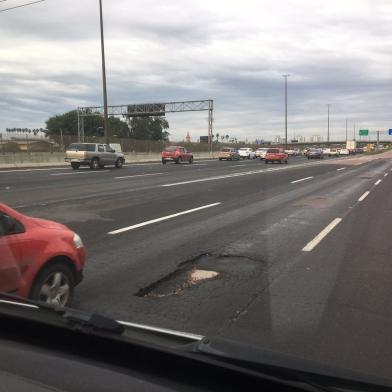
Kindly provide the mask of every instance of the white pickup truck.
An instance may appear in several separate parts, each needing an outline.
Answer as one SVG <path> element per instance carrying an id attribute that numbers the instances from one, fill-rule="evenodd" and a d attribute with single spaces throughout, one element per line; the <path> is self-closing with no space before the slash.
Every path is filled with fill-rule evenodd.
<path id="1" fill-rule="evenodd" d="M 76 170 L 82 165 L 88 166 L 92 169 L 97 169 L 102 168 L 106 165 L 115 165 L 116 168 L 122 168 L 125 161 L 124 154 L 120 152 L 116 152 L 110 145 L 94 143 L 74 143 L 67 147 L 65 154 L 65 161 L 70 163 L 72 168 Z"/>

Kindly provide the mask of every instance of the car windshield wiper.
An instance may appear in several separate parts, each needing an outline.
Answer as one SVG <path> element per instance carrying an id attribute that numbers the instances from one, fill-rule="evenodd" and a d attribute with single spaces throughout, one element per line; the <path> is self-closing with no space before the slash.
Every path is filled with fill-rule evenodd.
<path id="1" fill-rule="evenodd" d="M 258 348 L 257 346 L 252 346 L 221 338 L 211 338 L 205 337 L 205 338 L 188 346 L 186 350 L 202 356 L 222 361 L 227 364 L 236 366 L 261 376 L 271 377 L 278 381 L 284 381 L 290 385 L 302 387 L 307 386 L 309 390 L 326 391 L 391 391 L 392 385 L 391 380 L 383 378 L 371 376 L 354 371 L 345 370 L 328 366 L 323 364 L 268 350 Z"/>
<path id="2" fill-rule="evenodd" d="M 42 302 L 35 301 L 27 299 L 11 294 L 0 292 L 0 302 L 23 306 L 30 308 L 35 308 L 57 314 L 62 320 L 66 321 L 69 325 L 75 329 L 83 330 L 93 330 L 101 332 L 107 332 L 119 334 L 122 334 L 125 327 L 115 320 L 97 314 L 84 312 L 64 307 L 58 307 Z"/>
<path id="3" fill-rule="evenodd" d="M 240 343 L 225 339 L 204 337 L 187 333 L 186 340 L 194 342 L 185 344 L 176 345 L 174 351 L 178 354 L 185 353 L 201 359 L 213 360 L 216 365 L 233 367 L 242 372 L 248 373 L 277 382 L 311 391 L 388 391 L 392 390 L 392 384 L 390 380 L 366 375 L 358 372 L 342 370 L 314 362 Z M 52 305 L 18 297 L 14 295 L 0 292 L 0 303 L 12 305 L 0 309 L 0 313 L 23 318 L 30 317 L 44 323 L 56 323 L 73 330 L 116 338 L 125 338 L 123 332 L 130 327 L 144 330 L 146 333 L 176 335 L 184 337 L 184 333 L 141 325 L 117 321 L 113 319 L 68 308 L 55 307 Z M 35 310 L 40 309 L 43 313 L 36 314 L 30 311 L 27 316 L 25 310 Z M 45 317 L 46 313 L 51 317 Z"/>

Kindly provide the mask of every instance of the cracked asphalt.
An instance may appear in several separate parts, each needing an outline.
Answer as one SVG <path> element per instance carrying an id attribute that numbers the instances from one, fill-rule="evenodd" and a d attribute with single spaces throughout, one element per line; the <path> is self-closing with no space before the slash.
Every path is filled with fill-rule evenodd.
<path id="1" fill-rule="evenodd" d="M 107 315 L 121 320 L 153 325 L 206 335 L 219 335 L 314 360 L 389 377 L 388 363 L 392 358 L 389 342 L 392 323 L 391 213 L 392 167 L 391 155 L 387 153 L 372 158 L 336 159 L 309 162 L 302 157 L 292 158 L 288 165 L 266 165 L 259 160 L 235 162 L 199 161 L 192 165 L 158 164 L 129 165 L 120 170 L 97 171 L 48 168 L 48 170 L 2 171 L 0 175 L 0 200 L 26 214 L 61 222 L 78 232 L 84 240 L 88 257 L 84 280 L 76 290 L 74 307 Z M 191 283 L 188 275 L 195 270 L 217 271 L 217 277 Z"/>

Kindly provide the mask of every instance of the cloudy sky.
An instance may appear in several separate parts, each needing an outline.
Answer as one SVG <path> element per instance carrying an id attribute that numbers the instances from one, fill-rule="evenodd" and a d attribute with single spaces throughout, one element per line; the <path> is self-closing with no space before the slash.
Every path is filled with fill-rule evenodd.
<path id="1" fill-rule="evenodd" d="M 331 104 L 331 134 L 333 139 L 343 139 L 345 135 L 345 119 L 348 118 L 351 135 L 354 127 L 385 130 L 392 127 L 391 102 L 392 64 L 392 2 L 388 0 L 238 0 L 169 0 L 161 1 L 103 0 L 109 104 L 120 104 L 201 99 L 214 99 L 214 133 L 229 134 L 240 139 L 271 138 L 284 134 L 284 81 L 281 75 L 288 72 L 289 136 L 327 135 L 327 104 Z M 0 13 L 0 131 L 8 127 L 43 127 L 48 117 L 85 105 L 92 106 L 102 104 L 98 0 L 47 0 L 39 4 Z M 180 113 L 168 116 L 172 139 L 182 139 L 188 130 L 193 139 L 205 134 L 208 126 L 206 112 L 188 114 Z M 28 0 L 5 0 L 0 3 L 0 10 L 23 3 Z"/>

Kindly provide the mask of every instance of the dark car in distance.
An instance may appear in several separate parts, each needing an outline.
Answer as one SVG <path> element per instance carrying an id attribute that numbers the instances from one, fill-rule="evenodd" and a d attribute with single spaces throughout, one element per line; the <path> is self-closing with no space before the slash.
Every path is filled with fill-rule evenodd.
<path id="1" fill-rule="evenodd" d="M 324 155 L 322 149 L 319 149 L 313 148 L 309 150 L 306 155 L 308 159 L 323 159 L 324 157 Z"/>

